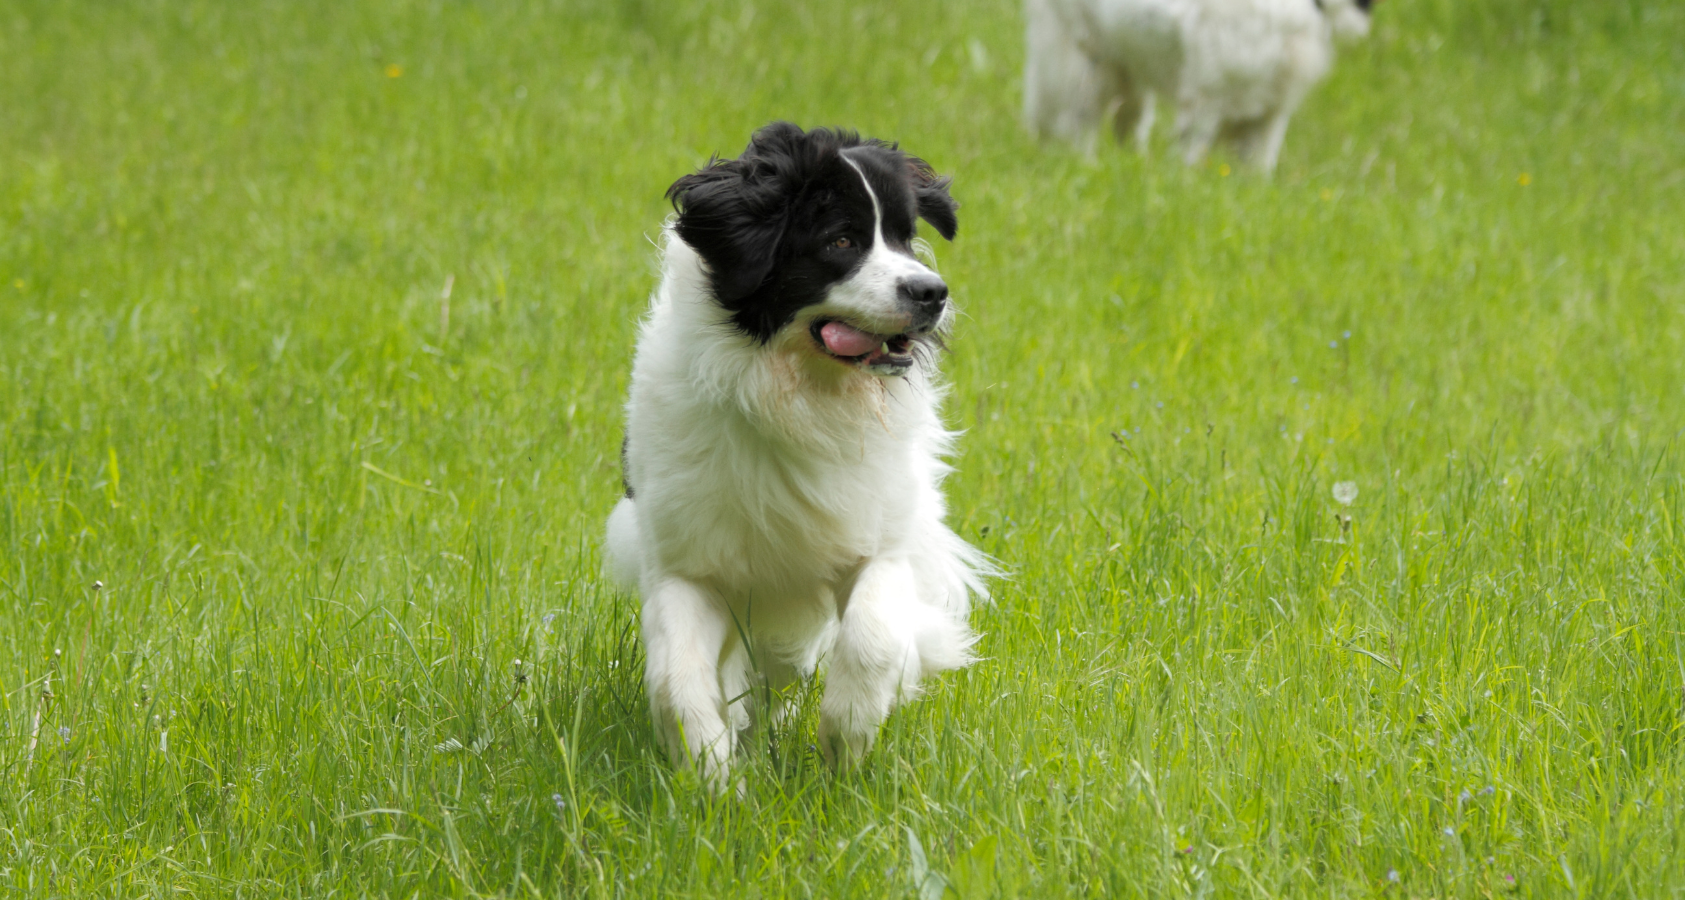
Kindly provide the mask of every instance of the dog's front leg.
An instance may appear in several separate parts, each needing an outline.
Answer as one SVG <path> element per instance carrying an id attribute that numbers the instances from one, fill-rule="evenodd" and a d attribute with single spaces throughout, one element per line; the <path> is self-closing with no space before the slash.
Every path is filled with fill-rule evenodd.
<path id="1" fill-rule="evenodd" d="M 684 579 L 666 578 L 646 588 L 642 617 L 646 654 L 646 683 L 655 727 L 675 765 L 694 764 L 701 775 L 720 791 L 727 785 L 735 732 L 728 724 L 719 671 L 721 653 L 728 636 L 729 618 L 720 602 L 707 591 Z"/>
<path id="2" fill-rule="evenodd" d="M 905 560 L 873 560 L 862 569 L 844 606 L 838 637 L 831 655 L 816 738 L 828 764 L 849 768 L 870 750 L 879 726 L 897 700 L 916 692 L 921 666 L 916 640 L 919 602 L 910 565 Z"/>

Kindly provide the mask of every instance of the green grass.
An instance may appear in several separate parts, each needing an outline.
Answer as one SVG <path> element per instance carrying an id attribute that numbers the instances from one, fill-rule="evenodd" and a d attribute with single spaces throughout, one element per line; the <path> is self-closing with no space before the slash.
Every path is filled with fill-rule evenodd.
<path id="1" fill-rule="evenodd" d="M 1417 0 L 1379 5 L 1377 28 L 1298 115 L 1274 182 L 1104 148 L 1096 160 L 1037 145 L 1016 126 L 1017 3 L 651 3 L 0 3 L 0 881 L 7 896 L 699 896 L 1025 897 L 1661 897 L 1685 892 L 1685 461 L 1685 6 L 1653 0 Z M 599 528 L 618 491 L 619 406 L 670 180 L 778 117 L 893 137 L 955 177 L 962 231 L 937 253 L 967 315 L 953 344 L 949 420 L 966 430 L 950 489 L 955 527 L 1012 568 L 976 621 L 985 659 L 894 716 L 862 771 L 830 775 L 808 747 L 814 716 L 754 742 L 745 798 L 718 800 L 658 756 L 642 696 L 635 604 L 600 579 Z M 1348 508 L 1330 490 L 1349 479 L 1361 492 Z"/>

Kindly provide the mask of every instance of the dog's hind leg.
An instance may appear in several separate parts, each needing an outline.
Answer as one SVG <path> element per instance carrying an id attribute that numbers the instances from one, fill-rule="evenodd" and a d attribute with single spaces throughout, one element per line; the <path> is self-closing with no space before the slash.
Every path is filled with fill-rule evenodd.
<path id="1" fill-rule="evenodd" d="M 1141 155 L 1146 155 L 1149 149 L 1150 137 L 1155 117 L 1155 94 L 1149 90 L 1141 90 L 1119 75 L 1114 82 L 1115 87 L 1112 93 L 1115 98 L 1111 104 L 1111 125 L 1114 136 L 1122 144 L 1132 144 Z"/>
<path id="2" fill-rule="evenodd" d="M 629 496 L 619 501 L 608 520 L 605 544 L 607 568 L 612 580 L 624 589 L 630 589 L 637 586 L 642 574 L 642 539 L 639 531 L 635 500 Z"/>
<path id="3" fill-rule="evenodd" d="M 898 700 L 916 693 L 922 666 L 918 643 L 922 615 L 931 610 L 917 598 L 913 569 L 906 560 L 873 560 L 863 568 L 843 609 L 837 640 L 833 648 L 820 707 L 817 741 L 826 761 L 843 769 L 852 766 L 871 749 L 878 727 Z"/>
<path id="4" fill-rule="evenodd" d="M 676 765 L 692 764 L 717 791 L 727 787 L 735 734 L 728 715 L 719 666 L 733 627 L 722 603 L 698 586 L 680 578 L 666 578 L 646 584 L 642 619 L 647 658 L 645 679 L 656 731 Z"/>
<path id="5" fill-rule="evenodd" d="M 1218 136 L 1223 125 L 1220 116 L 1215 110 L 1204 108 L 1202 104 L 1184 102 L 1179 110 L 1176 125 L 1178 143 L 1185 165 L 1195 166 L 1204 160 Z"/>
<path id="6" fill-rule="evenodd" d="M 1233 129 L 1230 135 L 1239 156 L 1243 161 L 1265 174 L 1272 173 L 1277 163 L 1280 150 L 1286 134 L 1290 118 L 1290 112 L 1277 112 L 1261 120 Z"/>
<path id="7" fill-rule="evenodd" d="M 746 646 L 738 635 L 728 635 L 719 668 L 721 691 L 725 706 L 725 718 L 727 726 L 731 731 L 741 734 L 751 726 L 761 678 Z"/>
<path id="8" fill-rule="evenodd" d="M 1157 95 L 1151 91 L 1145 91 L 1141 93 L 1140 112 L 1136 122 L 1132 137 L 1137 151 L 1143 155 L 1148 155 L 1150 148 L 1151 135 L 1156 119 Z"/>
<path id="9" fill-rule="evenodd" d="M 798 709 L 797 698 L 793 696 L 791 688 L 801 680 L 801 673 L 792 665 L 779 659 L 763 657 L 759 662 L 751 685 L 754 695 L 745 701 L 752 702 L 753 723 L 756 727 L 772 729 L 776 731 L 787 727 Z"/>

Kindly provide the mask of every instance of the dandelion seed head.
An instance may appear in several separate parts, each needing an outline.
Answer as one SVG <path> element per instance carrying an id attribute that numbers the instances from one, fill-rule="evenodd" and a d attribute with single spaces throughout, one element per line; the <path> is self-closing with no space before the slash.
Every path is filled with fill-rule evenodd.
<path id="1" fill-rule="evenodd" d="M 1359 494 L 1359 489 L 1356 481 L 1342 481 L 1336 483 L 1332 489 L 1333 498 L 1342 505 L 1349 506 L 1356 500 Z"/>

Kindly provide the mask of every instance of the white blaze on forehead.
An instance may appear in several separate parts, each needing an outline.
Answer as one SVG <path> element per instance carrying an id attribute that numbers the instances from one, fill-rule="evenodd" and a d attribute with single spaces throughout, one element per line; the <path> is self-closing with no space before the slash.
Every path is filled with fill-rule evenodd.
<path id="1" fill-rule="evenodd" d="M 913 257 L 889 249 L 884 240 L 882 228 L 883 216 L 881 205 L 861 166 L 849 157 L 848 150 L 842 150 L 839 155 L 859 176 L 872 206 L 874 216 L 873 229 L 873 244 L 868 253 L 865 268 L 876 267 L 888 269 L 890 273 L 903 273 L 908 274 L 925 273 L 934 274 L 931 269 Z"/>
<path id="2" fill-rule="evenodd" d="M 860 166 L 849 157 L 846 149 L 840 152 L 841 158 L 852 168 L 856 171 L 860 178 L 872 205 L 874 216 L 873 230 L 874 240 L 874 248 L 882 243 L 882 211 L 875 193 L 871 187 L 869 181 Z"/>

